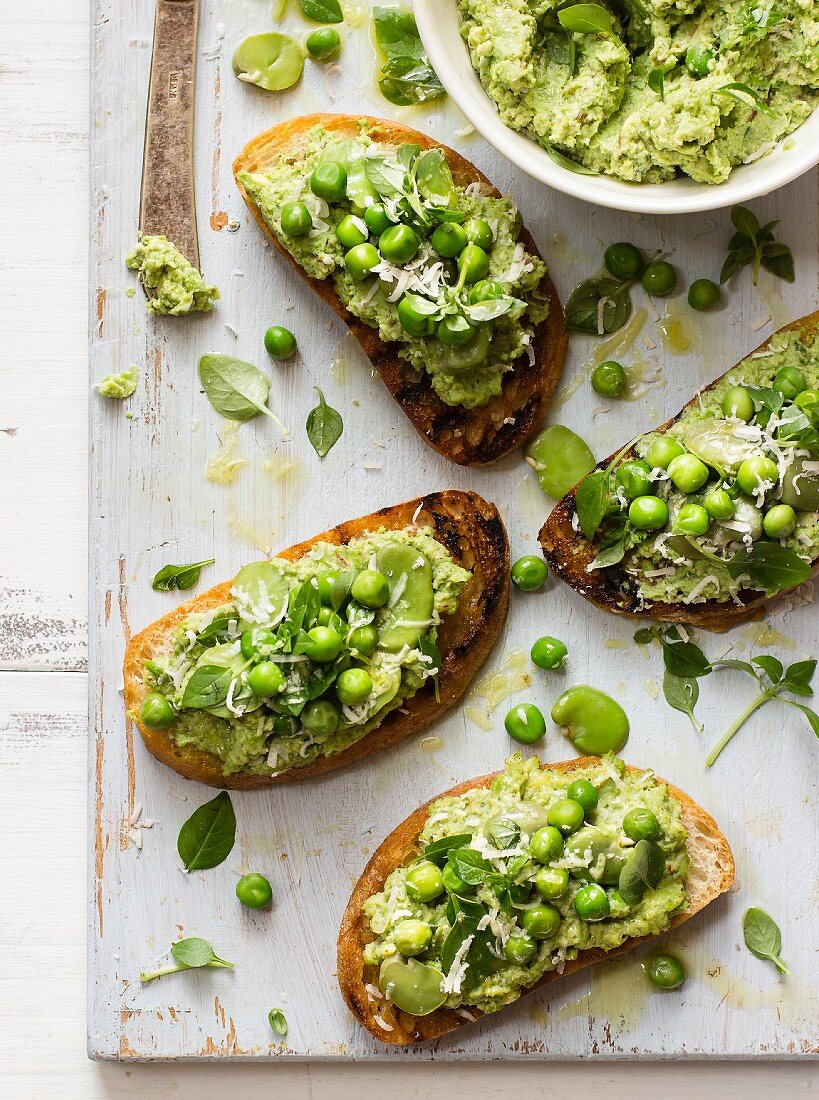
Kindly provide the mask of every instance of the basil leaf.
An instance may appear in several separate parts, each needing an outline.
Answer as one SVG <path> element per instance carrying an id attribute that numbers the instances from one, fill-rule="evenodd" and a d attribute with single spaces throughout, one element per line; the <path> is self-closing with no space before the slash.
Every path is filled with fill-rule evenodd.
<path id="1" fill-rule="evenodd" d="M 752 658 L 752 664 L 756 665 L 763 670 L 773 684 L 777 683 L 781 680 L 784 670 L 782 663 L 776 658 L 771 655 L 763 655 Z"/>
<path id="2" fill-rule="evenodd" d="M 492 871 L 492 866 L 480 853 L 467 847 L 453 850 L 449 852 L 448 861 L 454 872 L 468 885 L 478 885 L 483 881 L 486 874 Z"/>
<path id="3" fill-rule="evenodd" d="M 692 642 L 684 640 L 676 627 L 670 627 L 665 632 L 658 635 L 662 646 L 665 668 L 674 675 L 682 677 L 701 677 L 709 674 L 712 670 L 711 664 L 701 649 Z"/>
<path id="4" fill-rule="evenodd" d="M 743 919 L 743 936 L 746 947 L 757 958 L 772 962 L 780 974 L 786 975 L 790 972 L 780 953 L 782 944 L 781 932 L 777 924 L 767 913 L 756 907 L 751 907 L 746 912 Z"/>
<path id="5" fill-rule="evenodd" d="M 268 1022 L 272 1030 L 280 1036 L 284 1036 L 287 1034 L 288 1024 L 284 1013 L 279 1009 L 272 1009 L 268 1015 Z"/>
<path id="6" fill-rule="evenodd" d="M 599 4 L 583 3 L 559 10 L 557 14 L 558 21 L 567 30 L 573 33 L 590 34 L 602 34 L 611 36 L 613 32 L 613 20 L 611 14 Z"/>
<path id="7" fill-rule="evenodd" d="M 811 567 L 791 549 L 772 542 L 756 542 L 749 548 L 744 546 L 725 563 L 731 577 L 736 580 L 746 575 L 754 585 L 760 587 L 769 595 L 800 584 L 809 579 L 811 574 Z"/>
<path id="8" fill-rule="evenodd" d="M 306 430 L 308 438 L 319 457 L 324 458 L 336 443 L 343 433 L 343 421 L 339 412 L 328 405 L 320 388 L 313 387 L 319 398 L 319 404 L 311 410 L 307 417 Z"/>
<path id="9" fill-rule="evenodd" d="M 454 185 L 451 170 L 442 150 L 437 147 L 426 151 L 418 156 L 414 166 L 416 183 L 419 191 L 425 200 L 435 206 L 446 207 L 454 196 Z"/>
<path id="10" fill-rule="evenodd" d="M 396 105 L 410 105 L 422 103 L 443 96 L 446 92 L 428 61 L 411 56 L 393 56 L 388 59 L 381 71 L 378 82 L 381 93 L 390 102 Z"/>
<path id="11" fill-rule="evenodd" d="M 218 957 L 208 942 L 198 937 L 191 937 L 180 940 L 171 946 L 171 955 L 186 969 L 212 966 L 232 968 L 232 964 Z"/>
<path id="12" fill-rule="evenodd" d="M 400 198 L 404 196 L 405 180 L 406 174 L 404 168 L 393 160 L 382 157 L 375 157 L 367 160 L 365 165 L 366 175 L 369 182 L 382 198 Z"/>
<path id="13" fill-rule="evenodd" d="M 656 888 L 662 880 L 665 869 L 665 857 L 663 851 L 656 843 L 641 839 L 635 846 L 621 870 L 618 882 L 618 888 L 627 905 L 635 905 L 640 902 L 648 888 Z"/>
<path id="14" fill-rule="evenodd" d="M 387 57 L 398 56 L 414 57 L 421 59 L 426 56 L 413 13 L 400 8 L 374 6 L 373 11 L 373 26 L 378 46 Z"/>
<path id="15" fill-rule="evenodd" d="M 741 82 L 730 82 L 716 89 L 718 94 L 731 97 L 741 103 L 771 117 L 777 117 L 777 112 L 772 109 L 767 102 L 758 92 Z"/>
<path id="16" fill-rule="evenodd" d="M 599 470 L 587 475 L 579 484 L 575 496 L 575 508 L 581 532 L 588 541 L 592 540 L 607 512 L 610 500 L 609 477 L 607 471 Z"/>
<path id="17" fill-rule="evenodd" d="M 598 569 L 609 568 L 621 562 L 630 546 L 627 528 L 616 541 L 598 551 L 593 560 L 588 567 L 590 571 Z"/>
<path id="18" fill-rule="evenodd" d="M 168 565 L 159 570 L 155 575 L 152 582 L 152 588 L 156 591 L 168 592 L 173 589 L 188 590 L 198 582 L 202 567 L 215 563 L 215 558 L 184 565 Z"/>
<path id="19" fill-rule="evenodd" d="M 788 704 L 803 713 L 807 719 L 814 733 L 819 737 L 819 715 L 809 707 L 793 700 L 780 699 L 780 701 Z"/>
<path id="20" fill-rule="evenodd" d="M 517 298 L 504 296 L 498 298 L 487 300 L 472 304 L 464 304 L 463 311 L 467 317 L 476 322 L 481 323 L 493 320 L 511 311 L 519 311 L 525 308 L 525 303 Z"/>
<path id="21" fill-rule="evenodd" d="M 773 275 L 790 283 L 795 282 L 795 274 L 793 257 L 790 250 L 786 245 L 779 243 L 763 248 L 761 265 Z"/>
<path id="22" fill-rule="evenodd" d="M 546 145 L 545 148 L 550 159 L 563 168 L 576 174 L 591 176 L 598 176 L 600 173 L 581 164 L 568 157 L 552 145 Z"/>
<path id="23" fill-rule="evenodd" d="M 423 851 L 424 857 L 439 866 L 446 862 L 450 850 L 462 848 L 471 842 L 472 834 L 459 834 L 442 838 L 427 845 Z"/>
<path id="24" fill-rule="evenodd" d="M 666 669 L 664 673 L 663 684 L 663 690 L 666 701 L 672 708 L 688 716 L 697 732 L 703 732 L 703 726 L 695 719 L 694 709 L 699 696 L 699 690 L 697 679 L 693 677 L 682 677 L 671 673 Z"/>
<path id="25" fill-rule="evenodd" d="M 235 844 L 236 820 L 230 797 L 226 791 L 222 791 L 212 800 L 200 806 L 182 826 L 178 835 L 177 848 L 180 857 L 187 871 L 208 869 L 219 865 L 228 857 Z"/>
<path id="26" fill-rule="evenodd" d="M 208 400 L 221 415 L 230 420 L 246 421 L 262 413 L 269 417 L 284 432 L 288 431 L 280 420 L 267 406 L 270 384 L 265 375 L 253 364 L 228 356 L 215 354 L 202 356 L 198 368 L 199 377 Z"/>
<path id="27" fill-rule="evenodd" d="M 312 21 L 327 24 L 343 23 L 343 14 L 338 0 L 299 0 L 299 5 L 304 16 Z"/>
<path id="28" fill-rule="evenodd" d="M 664 100 L 664 83 L 665 71 L 661 68 L 655 68 L 650 71 L 647 79 L 647 83 L 650 89 L 659 95 L 661 100 Z"/>
<path id="29" fill-rule="evenodd" d="M 229 630 L 229 625 L 232 620 L 236 624 L 239 615 L 223 615 L 216 618 L 197 635 L 197 643 L 207 647 L 228 642 L 232 636 Z"/>
<path id="30" fill-rule="evenodd" d="M 404 297 L 415 311 L 423 316 L 434 319 L 440 319 L 442 312 L 440 305 L 412 292 L 404 294 Z"/>
<path id="31" fill-rule="evenodd" d="M 464 941 L 471 935 L 476 935 L 477 919 L 458 911 L 455 915 L 452 925 L 441 947 L 441 963 L 444 974 L 448 973 L 452 966 L 456 956 Z"/>
<path id="32" fill-rule="evenodd" d="M 817 664 L 815 659 L 796 662 L 790 665 L 785 672 L 784 685 L 789 691 L 794 691 L 794 688 L 798 686 L 807 689 L 807 694 L 812 694 L 812 690 L 809 686 L 815 672 Z"/>
<path id="33" fill-rule="evenodd" d="M 595 335 L 610 334 L 620 329 L 631 316 L 632 306 L 628 283 L 622 282 L 608 275 L 598 275 L 581 282 L 570 295 L 565 307 L 566 326 L 570 331 Z"/>
<path id="34" fill-rule="evenodd" d="M 751 240 L 755 240 L 760 228 L 757 217 L 747 208 L 740 205 L 736 205 L 732 208 L 730 216 L 731 221 L 738 233 Z"/>
<path id="35" fill-rule="evenodd" d="M 491 820 L 487 828 L 487 833 L 496 849 L 503 850 L 514 848 L 520 840 L 521 830 L 517 822 L 510 819 L 499 818 Z"/>

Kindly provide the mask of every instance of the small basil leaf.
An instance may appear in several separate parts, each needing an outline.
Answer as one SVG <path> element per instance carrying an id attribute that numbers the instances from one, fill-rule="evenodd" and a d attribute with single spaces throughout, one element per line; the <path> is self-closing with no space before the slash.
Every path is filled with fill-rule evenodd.
<path id="1" fill-rule="evenodd" d="M 777 117 L 777 112 L 773 110 L 764 98 L 757 92 L 747 85 L 740 82 L 730 82 L 716 89 L 717 93 L 723 95 L 731 97 L 743 104 L 771 117 Z"/>
<path id="2" fill-rule="evenodd" d="M 795 273 L 793 257 L 789 248 L 782 244 L 775 244 L 762 250 L 762 266 L 773 275 L 790 283 L 795 282 Z"/>
<path id="3" fill-rule="evenodd" d="M 703 728 L 695 717 L 694 709 L 699 696 L 699 690 L 697 679 L 693 677 L 681 677 L 671 673 L 666 669 L 664 673 L 663 684 L 664 697 L 669 705 L 674 709 L 688 716 L 697 732 L 702 732 Z"/>
<path id="4" fill-rule="evenodd" d="M 288 1024 L 284 1013 L 279 1009 L 272 1009 L 268 1015 L 268 1021 L 271 1028 L 277 1035 L 284 1036 L 287 1034 Z"/>
<path id="5" fill-rule="evenodd" d="M 521 832 L 518 822 L 500 817 L 491 821 L 487 828 L 487 833 L 496 849 L 503 850 L 514 848 L 520 840 Z"/>
<path id="6" fill-rule="evenodd" d="M 282 423 L 267 406 L 270 384 L 264 374 L 253 364 L 224 355 L 204 355 L 199 362 L 198 373 L 207 398 L 216 410 L 227 419 L 241 421 L 249 420 L 262 413 L 274 421 L 283 433 L 287 430 Z"/>
<path id="7" fill-rule="evenodd" d="M 416 180 L 419 192 L 427 202 L 437 207 L 446 207 L 454 196 L 454 185 L 451 171 L 443 151 L 439 148 L 433 148 L 426 151 L 418 156 L 414 166 Z"/>
<path id="8" fill-rule="evenodd" d="M 598 275 L 584 281 L 576 287 L 567 300 L 565 309 L 566 323 L 570 331 L 595 335 L 610 334 L 620 329 L 631 316 L 632 304 L 628 284 L 607 275 Z"/>
<path id="9" fill-rule="evenodd" d="M 570 158 L 552 145 L 547 145 L 545 148 L 550 159 L 563 168 L 576 174 L 591 176 L 596 176 L 601 174 L 595 170 L 588 168 L 580 163 Z"/>
<path id="10" fill-rule="evenodd" d="M 214 619 L 210 624 L 197 634 L 197 643 L 207 647 L 228 642 L 231 638 L 230 627 L 231 621 L 237 623 L 238 615 L 221 615 Z"/>
<path id="11" fill-rule="evenodd" d="M 327 24 L 343 23 L 343 14 L 338 0 L 299 0 L 299 5 L 305 17 L 316 22 Z"/>
<path id="12" fill-rule="evenodd" d="M 781 680 L 784 671 L 782 663 L 776 658 L 770 655 L 763 655 L 752 658 L 752 663 L 762 669 L 774 685 Z"/>
<path id="13" fill-rule="evenodd" d="M 446 862 L 450 850 L 462 848 L 470 843 L 472 839 L 472 834 L 459 834 L 442 838 L 427 845 L 423 851 L 424 857 L 437 865 L 441 865 Z"/>
<path id="14" fill-rule="evenodd" d="M 202 568 L 215 562 L 213 558 L 185 565 L 168 565 L 159 570 L 153 578 L 152 587 L 155 591 L 167 592 L 173 589 L 188 590 L 196 584 L 199 579 Z"/>
<path id="15" fill-rule="evenodd" d="M 737 232 L 750 240 L 754 240 L 759 231 L 760 227 L 757 217 L 747 208 L 740 205 L 735 205 L 731 211 L 730 218 Z"/>
<path id="16" fill-rule="evenodd" d="M 655 68 L 650 71 L 647 82 L 650 89 L 660 96 L 660 100 L 664 100 L 664 85 L 665 71 L 661 68 Z"/>
<path id="17" fill-rule="evenodd" d="M 746 912 L 743 919 L 743 936 L 746 947 L 756 957 L 773 963 L 779 973 L 785 975 L 789 973 L 788 968 L 780 954 L 782 943 L 781 932 L 777 924 L 767 913 L 756 907 L 751 907 Z"/>
<path id="18" fill-rule="evenodd" d="M 235 844 L 236 820 L 230 797 L 224 790 L 212 800 L 199 807 L 181 827 L 176 847 L 184 865 L 188 871 L 208 869 L 220 865 L 227 857 Z"/>
<path id="19" fill-rule="evenodd" d="M 591 541 L 599 528 L 602 521 L 607 512 L 610 500 L 609 477 L 607 471 L 599 470 L 587 475 L 578 485 L 575 496 L 575 507 L 581 531 L 586 539 Z"/>
<path id="20" fill-rule="evenodd" d="M 812 679 L 816 669 L 817 663 L 816 659 L 811 659 L 793 663 L 787 669 L 785 673 L 785 678 L 787 689 L 792 690 L 793 685 L 798 684 L 807 687 Z"/>
<path id="21" fill-rule="evenodd" d="M 373 25 L 377 44 L 387 57 L 398 56 L 415 57 L 420 59 L 426 56 L 413 14 L 405 9 L 376 6 L 373 9 Z"/>
<path id="22" fill-rule="evenodd" d="M 468 885 L 478 885 L 483 881 L 487 873 L 492 872 L 492 865 L 478 852 L 468 847 L 453 850 L 449 852 L 448 861 L 454 872 Z"/>
<path id="23" fill-rule="evenodd" d="M 753 584 L 761 588 L 769 595 L 800 584 L 809 579 L 811 574 L 811 566 L 792 550 L 777 543 L 761 542 L 753 543 L 751 547 L 743 547 L 727 561 L 726 566 L 732 578 L 736 580 L 742 577 L 748 577 Z"/>
<path id="24" fill-rule="evenodd" d="M 793 700 L 781 699 L 780 697 L 780 701 L 788 704 L 801 712 L 807 719 L 814 733 L 819 737 L 819 715 L 809 707 Z"/>
<path id="25" fill-rule="evenodd" d="M 343 431 L 343 420 L 338 411 L 329 406 L 320 388 L 314 387 L 319 399 L 319 404 L 309 412 L 306 423 L 306 431 L 309 440 L 320 458 L 324 458 L 329 452 L 341 436 Z"/>
<path id="26" fill-rule="evenodd" d="M 573 33 L 613 35 L 613 20 L 611 14 L 599 4 L 583 3 L 564 8 L 557 13 L 558 20 L 565 29 Z"/>
<path id="27" fill-rule="evenodd" d="M 446 92 L 428 61 L 409 56 L 391 56 L 381 70 L 378 82 L 381 93 L 390 102 L 396 105 L 410 105 L 422 103 L 443 96 Z"/>

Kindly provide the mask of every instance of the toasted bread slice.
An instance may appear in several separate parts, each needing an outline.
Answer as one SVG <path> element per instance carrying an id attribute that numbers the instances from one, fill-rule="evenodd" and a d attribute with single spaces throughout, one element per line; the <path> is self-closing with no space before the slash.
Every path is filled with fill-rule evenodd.
<path id="1" fill-rule="evenodd" d="M 353 891 L 342 919 L 338 942 L 338 978 L 344 1000 L 357 1020 L 382 1042 L 402 1045 L 435 1039 L 470 1022 L 453 1009 L 441 1008 L 423 1017 L 415 1017 L 397 1009 L 384 999 L 372 1000 L 365 986 L 377 984 L 378 967 L 365 965 L 363 955 L 365 944 L 372 940 L 363 906 L 368 897 L 382 890 L 389 873 L 418 855 L 417 841 L 428 816 L 429 807 L 443 795 L 438 795 L 412 814 L 390 834 L 374 853 Z M 734 880 L 734 861 L 728 842 L 710 815 L 682 791 L 667 783 L 670 793 L 682 806 L 682 822 L 688 832 L 686 844 L 690 864 L 686 887 L 687 907 L 671 919 L 669 927 L 675 928 L 694 916 L 731 887 Z M 550 972 L 525 992 L 530 993 L 566 975 L 649 942 L 657 937 L 646 936 L 629 940 L 609 951 L 598 948 L 582 951 L 575 960 L 566 963 L 562 973 Z M 457 796 L 471 789 L 489 786 L 497 773 L 469 780 L 454 787 L 444 794 Z M 586 757 L 543 766 L 565 772 L 590 765 L 595 759 Z M 470 1005 L 468 1011 L 475 1020 L 486 1015 Z M 377 1017 L 393 1029 L 381 1027 Z M 627 772 L 640 770 L 627 766 Z"/>
<path id="2" fill-rule="evenodd" d="M 576 485 L 557 504 L 539 533 L 539 541 L 546 560 L 552 571 L 590 602 L 607 611 L 669 622 L 681 622 L 717 632 L 721 632 L 747 621 L 761 618 L 765 606 L 774 598 L 754 590 L 744 590 L 739 593 L 742 605 L 711 600 L 695 605 L 680 603 L 653 603 L 641 609 L 636 594 L 624 593 L 610 583 L 604 570 L 586 571 L 596 552 L 595 545 L 571 527 L 575 511 Z M 784 326 L 745 358 L 765 349 L 779 332 L 790 332 L 812 336 L 819 334 L 819 311 Z M 697 393 L 677 415 L 655 429 L 663 433 L 698 402 Z M 716 386 L 725 376 L 739 369 L 744 359 L 699 392 L 704 393 Z M 598 470 L 605 468 L 614 458 L 614 453 L 596 465 Z M 635 457 L 634 447 L 622 453 L 622 459 Z M 819 569 L 818 558 L 814 563 L 814 577 Z"/>
<path id="3" fill-rule="evenodd" d="M 418 144 L 423 150 L 438 146 L 443 150 L 457 185 L 463 186 L 480 181 L 495 198 L 501 195 L 481 173 L 461 155 L 421 133 L 392 121 L 343 115 L 315 114 L 283 122 L 250 141 L 233 163 L 237 184 L 256 220 L 278 251 L 300 272 L 313 289 L 345 321 L 393 396 L 422 438 L 446 458 L 461 465 L 481 465 L 494 462 L 524 444 L 539 429 L 550 397 L 562 372 L 567 339 L 562 310 L 552 281 L 545 275 L 540 288 L 550 301 L 548 318 L 536 327 L 532 343 L 534 363 L 523 355 L 505 375 L 502 393 L 475 410 L 444 404 L 435 392 L 426 373 L 420 378 L 398 354 L 398 343 L 384 343 L 376 332 L 346 310 L 330 279 L 320 280 L 308 277 L 270 230 L 260 212 L 237 179 L 240 171 L 257 172 L 284 155 L 296 159 L 317 124 L 341 138 L 356 137 L 360 123 L 367 122 L 371 138 L 385 145 Z M 540 255 L 529 233 L 523 228 L 518 239 L 532 255 Z"/>
<path id="4" fill-rule="evenodd" d="M 454 615 L 444 617 L 437 634 L 442 663 L 438 678 L 438 699 L 432 681 L 427 681 L 402 707 L 387 713 L 381 723 L 345 750 L 275 776 L 237 773 L 224 777 L 219 757 L 191 746 L 177 746 L 171 730 L 151 730 L 135 719 L 146 746 L 155 757 L 185 777 L 223 788 L 248 789 L 315 776 L 351 763 L 427 727 L 460 700 L 493 645 L 504 622 L 508 606 L 509 548 L 506 531 L 497 509 L 475 493 L 454 490 L 426 495 L 342 524 L 280 552 L 279 557 L 295 562 L 321 540 L 338 546 L 380 529 L 402 529 L 413 524 L 430 529 L 435 539 L 447 549 L 454 561 L 472 573 Z M 227 581 L 184 603 L 133 637 L 126 649 L 124 665 L 125 708 L 135 716 L 150 688 L 143 683 L 144 661 L 170 650 L 179 625 L 187 615 L 220 607 L 229 601 L 233 581 Z"/>

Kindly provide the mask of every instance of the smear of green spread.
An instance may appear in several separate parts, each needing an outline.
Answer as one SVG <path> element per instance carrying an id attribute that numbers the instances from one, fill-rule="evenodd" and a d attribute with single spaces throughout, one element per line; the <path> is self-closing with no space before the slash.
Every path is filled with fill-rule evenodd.
<path id="1" fill-rule="evenodd" d="M 190 264 L 174 244 L 162 235 L 148 235 L 142 237 L 139 242 L 126 256 L 126 265 L 137 272 L 146 290 L 153 290 L 156 294 L 147 299 L 146 307 L 151 314 L 179 316 L 197 312 L 208 312 L 220 295 L 216 286 L 207 284 L 198 270 Z"/>

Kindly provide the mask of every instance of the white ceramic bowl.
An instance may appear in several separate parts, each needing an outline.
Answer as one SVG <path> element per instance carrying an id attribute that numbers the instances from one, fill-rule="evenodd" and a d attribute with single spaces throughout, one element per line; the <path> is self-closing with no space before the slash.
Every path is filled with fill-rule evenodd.
<path id="1" fill-rule="evenodd" d="M 595 204 L 627 211 L 667 214 L 680 214 L 726 207 L 765 195 L 795 179 L 819 163 L 819 110 L 769 154 L 754 163 L 736 168 L 725 183 L 710 186 L 682 178 L 659 184 L 632 184 L 603 176 L 587 176 L 571 172 L 554 162 L 542 147 L 523 134 L 506 126 L 499 117 L 494 103 L 485 92 L 471 64 L 466 46 L 460 35 L 456 0 L 414 0 L 414 10 L 420 34 L 434 69 L 454 102 L 479 133 L 510 161 L 533 177 L 562 192 Z"/>

